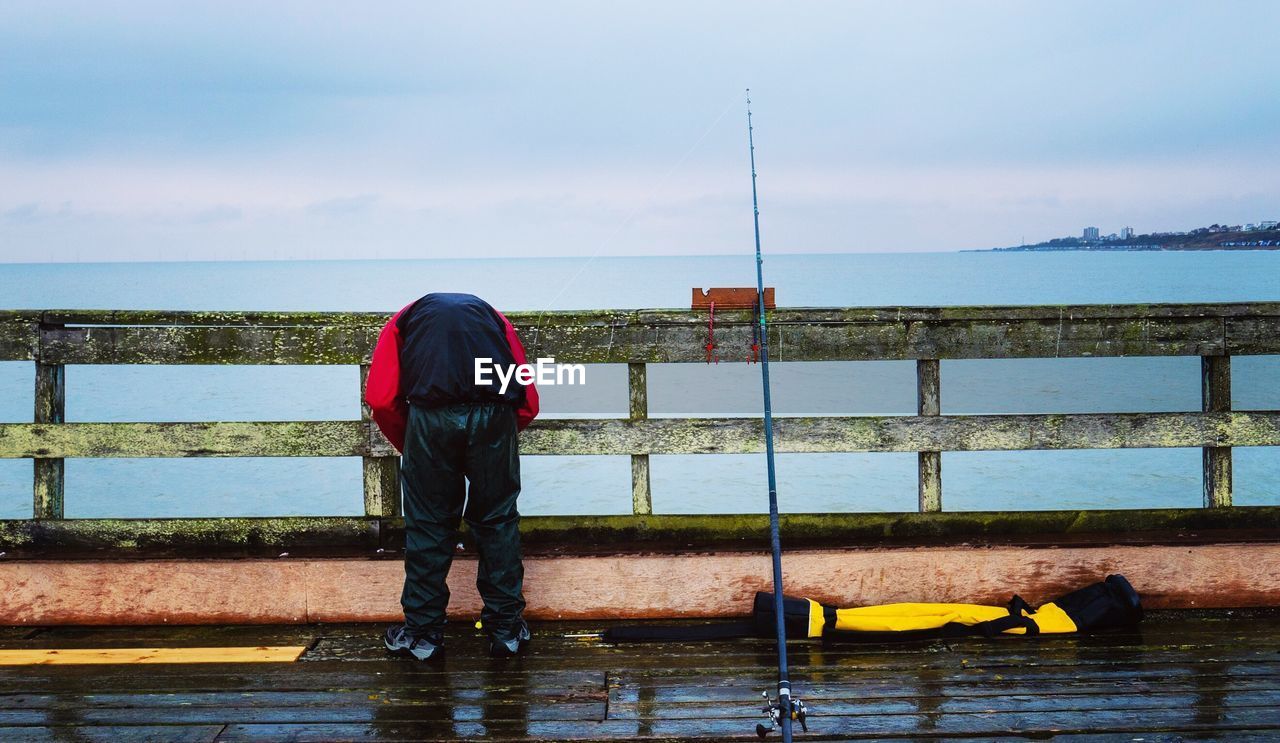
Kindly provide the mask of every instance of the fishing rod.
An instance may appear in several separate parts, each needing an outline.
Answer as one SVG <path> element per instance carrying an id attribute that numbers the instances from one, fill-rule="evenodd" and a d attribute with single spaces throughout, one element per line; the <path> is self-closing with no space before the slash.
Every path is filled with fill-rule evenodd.
<path id="1" fill-rule="evenodd" d="M 768 341 L 764 294 L 763 265 L 759 221 L 759 213 L 750 92 L 747 88 L 746 101 L 751 172 L 757 287 L 757 318 L 759 333 L 769 505 L 771 554 L 772 558 L 774 615 L 777 643 L 778 673 L 777 700 L 770 699 L 767 691 L 764 695 L 767 705 L 762 709 L 770 717 L 770 726 L 757 725 L 756 733 L 763 739 L 774 726 L 780 727 L 783 743 L 792 743 L 792 721 L 796 720 L 807 730 L 805 719 L 807 711 L 803 702 L 792 698 L 787 656 L 780 535 L 780 524 L 776 482 L 775 459 L 769 368 Z"/>
<path id="2" fill-rule="evenodd" d="M 792 721 L 799 722 L 803 730 L 807 731 L 807 708 L 803 701 L 792 697 L 787 657 L 780 536 L 780 522 L 777 496 L 775 458 L 767 334 L 767 325 L 759 219 L 759 212 L 750 93 L 748 88 L 746 101 L 751 174 L 757 284 L 756 323 L 753 327 L 758 336 L 763 389 L 763 399 L 770 514 L 770 535 L 773 577 L 772 612 L 775 624 L 778 661 L 777 699 L 771 698 L 768 691 L 763 693 L 766 703 L 762 710 L 769 720 L 769 725 L 758 724 L 755 731 L 763 739 L 775 728 L 781 729 L 783 743 L 792 743 Z M 688 627 L 655 627 L 637 631 L 633 628 L 615 628 L 602 632 L 565 634 L 565 638 L 586 639 L 604 638 L 608 641 L 640 641 L 689 639 L 690 632 Z M 750 636 L 754 634 L 752 622 L 737 623 L 696 633 L 699 640 Z"/>

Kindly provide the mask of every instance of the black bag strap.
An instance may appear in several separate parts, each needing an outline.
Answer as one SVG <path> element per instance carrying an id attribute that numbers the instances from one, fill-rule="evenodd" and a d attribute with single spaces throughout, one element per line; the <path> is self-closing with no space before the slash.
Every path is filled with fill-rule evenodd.
<path id="1" fill-rule="evenodd" d="M 1033 615 L 1034 609 L 1018 595 L 1014 595 L 1007 606 L 1008 616 L 972 625 L 972 629 L 986 637 L 991 638 L 1013 628 L 1024 627 L 1027 636 L 1038 635 L 1040 631 L 1037 623 L 1029 616 L 1024 616 L 1023 611 Z"/>
<path id="2" fill-rule="evenodd" d="M 1019 615 L 1024 611 L 1028 614 L 1035 614 L 1035 609 L 1018 595 L 1014 594 L 1007 606 L 1010 614 Z"/>

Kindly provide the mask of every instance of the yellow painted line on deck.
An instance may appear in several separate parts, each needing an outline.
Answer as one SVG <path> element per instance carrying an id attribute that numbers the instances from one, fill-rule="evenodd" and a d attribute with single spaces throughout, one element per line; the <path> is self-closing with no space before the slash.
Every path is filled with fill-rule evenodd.
<path id="1" fill-rule="evenodd" d="M 163 664 L 294 662 L 305 650 L 306 646 L 259 646 L 252 647 L 125 648 L 93 649 L 0 649 L 0 666 L 24 665 L 85 664 Z"/>

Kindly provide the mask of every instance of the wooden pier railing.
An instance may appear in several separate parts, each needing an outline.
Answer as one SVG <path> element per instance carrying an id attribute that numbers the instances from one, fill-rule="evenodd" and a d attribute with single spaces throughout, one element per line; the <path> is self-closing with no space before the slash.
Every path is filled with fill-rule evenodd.
<path id="1" fill-rule="evenodd" d="M 779 452 L 917 452 L 919 456 L 919 514 L 803 514 L 788 516 L 784 527 L 792 534 L 818 539 L 898 538 L 1275 527 L 1280 524 L 1280 507 L 1232 507 L 1232 447 L 1280 445 L 1280 411 L 1234 411 L 1231 404 L 1231 357 L 1280 353 L 1280 303 L 1239 304 L 778 309 L 770 314 L 770 349 L 775 361 L 916 360 L 919 415 L 778 418 Z M 34 459 L 33 518 L 0 522 L 0 547 L 15 555 L 56 553 L 60 550 L 154 550 L 348 547 L 359 551 L 385 547 L 399 539 L 398 459 L 365 413 L 360 420 L 265 422 L 136 423 L 65 423 L 65 365 L 76 364 L 359 364 L 362 387 L 372 347 L 386 315 L 372 313 L 283 313 L 106 311 L 0 311 L 0 359 L 35 362 L 35 406 L 33 423 L 0 423 L 0 458 Z M 706 316 L 690 310 L 631 310 L 511 314 L 531 355 L 569 363 L 628 363 L 629 417 L 538 421 L 521 437 L 524 454 L 631 455 L 633 516 L 526 518 L 529 539 L 568 542 L 604 535 L 616 540 L 734 540 L 760 533 L 756 516 L 653 515 L 649 481 L 649 455 L 762 452 L 762 422 L 751 418 L 650 418 L 647 414 L 646 364 L 705 361 Z M 365 517 L 96 520 L 64 520 L 63 460 L 76 457 L 221 457 L 359 456 L 363 458 Z M 1204 450 L 1204 509 L 988 513 L 945 512 L 941 451 L 1198 447 Z M 1011 415 L 942 415 L 940 360 L 1191 355 L 1201 357 L 1203 406 L 1198 412 Z M 717 340 L 727 347 L 750 345 L 750 312 L 717 312 Z"/>

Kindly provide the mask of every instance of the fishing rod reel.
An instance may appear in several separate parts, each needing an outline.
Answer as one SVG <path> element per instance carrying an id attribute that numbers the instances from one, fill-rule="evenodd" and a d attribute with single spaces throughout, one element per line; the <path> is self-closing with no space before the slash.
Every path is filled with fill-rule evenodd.
<path id="1" fill-rule="evenodd" d="M 761 710 L 769 719 L 769 725 L 757 724 L 756 732 L 760 739 L 766 738 L 771 731 L 781 726 L 784 714 L 783 706 L 780 699 L 771 698 L 767 690 L 761 694 L 767 704 Z M 789 716 L 792 721 L 799 723 L 803 732 L 808 732 L 806 720 L 807 716 L 807 707 L 803 701 L 797 698 L 789 698 Z"/>

